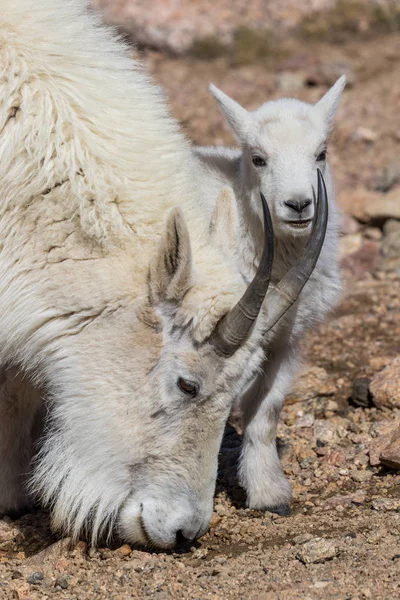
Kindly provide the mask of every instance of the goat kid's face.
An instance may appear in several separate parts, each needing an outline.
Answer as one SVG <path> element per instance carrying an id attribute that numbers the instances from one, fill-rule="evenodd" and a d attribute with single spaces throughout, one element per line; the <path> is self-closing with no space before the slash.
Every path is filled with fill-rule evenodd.
<path id="1" fill-rule="evenodd" d="M 314 201 L 317 184 L 317 168 L 324 172 L 326 165 L 327 145 L 341 93 L 345 85 L 346 77 L 342 76 L 316 105 L 311 105 L 292 99 L 284 99 L 266 103 L 253 112 L 249 112 L 214 86 L 209 87 L 211 92 L 218 102 L 221 109 L 242 147 L 242 181 L 245 191 L 257 193 L 260 188 L 267 200 L 270 209 L 276 236 L 307 237 L 311 230 L 315 207 Z M 255 212 L 259 211 L 258 206 L 252 207 Z"/>

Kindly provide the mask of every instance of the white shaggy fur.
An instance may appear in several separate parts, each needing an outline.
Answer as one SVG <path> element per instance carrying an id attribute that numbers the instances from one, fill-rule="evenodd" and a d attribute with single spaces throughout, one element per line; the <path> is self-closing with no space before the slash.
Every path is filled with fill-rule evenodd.
<path id="1" fill-rule="evenodd" d="M 19 369 L 51 398 L 45 434 L 33 468 L 31 494 L 26 493 L 32 448 L 42 425 L 43 402 L 39 393 L 28 388 L 11 395 L 9 384 L 16 372 L 5 370 L 0 407 L 0 512 L 17 510 L 36 495 L 51 507 L 54 526 L 76 537 L 86 529 L 93 541 L 116 525 L 126 541 L 173 546 L 178 530 L 191 539 L 205 531 L 211 513 L 218 452 L 224 426 L 232 404 L 260 367 L 263 357 L 261 325 L 258 320 L 251 337 L 229 360 L 218 357 L 208 339 L 217 322 L 233 306 L 245 289 L 241 276 L 220 251 L 209 242 L 208 229 L 203 223 L 200 193 L 194 182 L 195 160 L 175 121 L 170 117 L 162 95 L 139 66 L 130 59 L 124 45 L 76 0 L 0 0 L 0 365 Z M 190 398 L 177 387 L 178 376 L 195 382 L 200 390 L 196 399 Z M 169 210 L 178 203 L 181 210 Z"/>
<path id="2" fill-rule="evenodd" d="M 298 259 L 305 246 L 311 230 L 311 222 L 303 228 L 296 228 L 289 221 L 300 219 L 300 214 L 284 202 L 312 200 L 318 166 L 324 174 L 329 200 L 329 221 L 324 245 L 315 270 L 296 303 L 265 339 L 267 354 L 262 374 L 258 375 L 241 400 L 245 428 L 243 450 L 239 469 L 241 481 L 247 492 L 249 506 L 258 509 L 268 508 L 286 512 L 291 498 L 290 486 L 281 469 L 275 442 L 278 419 L 283 400 L 290 388 L 299 362 L 299 343 L 307 329 L 322 319 L 338 300 L 340 293 L 340 280 L 337 260 L 338 238 L 338 217 L 330 171 L 322 153 L 326 148 L 334 117 L 345 82 L 344 75 L 315 106 L 292 99 L 284 99 L 266 103 L 253 112 L 249 112 L 214 86 L 209 87 L 242 147 L 238 150 L 220 147 L 197 149 L 197 156 L 202 167 L 198 180 L 203 189 L 204 210 L 212 224 L 213 216 L 224 211 L 225 226 L 219 226 L 220 247 L 236 266 L 247 282 L 252 278 L 261 251 L 263 234 L 259 197 L 260 188 L 266 197 L 272 216 L 275 234 L 275 252 L 272 282 L 276 283 Z M 310 202 L 301 213 L 301 219 L 310 220 L 314 213 L 314 203 Z M 254 157 L 259 162 L 258 166 L 253 164 Z"/>

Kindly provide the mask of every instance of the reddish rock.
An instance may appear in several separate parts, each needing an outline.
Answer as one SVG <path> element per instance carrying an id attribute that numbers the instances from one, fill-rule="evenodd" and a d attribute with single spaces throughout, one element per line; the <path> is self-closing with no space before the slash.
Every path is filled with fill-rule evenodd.
<path id="1" fill-rule="evenodd" d="M 356 219 L 347 213 L 343 213 L 341 216 L 340 230 L 343 235 L 346 236 L 358 233 L 360 229 L 360 225 Z"/>
<path id="2" fill-rule="evenodd" d="M 359 221 L 364 222 L 368 222 L 368 217 L 367 206 L 372 205 L 381 198 L 382 195 L 376 192 L 373 192 L 363 188 L 357 188 L 353 190 L 347 190 L 338 195 L 338 200 L 339 206 L 341 206 L 344 211 L 352 216 Z"/>
<path id="3" fill-rule="evenodd" d="M 382 406 L 386 406 L 390 408 L 400 408 L 400 355 L 384 369 L 382 371 L 375 375 L 370 384 L 370 390 L 375 405 L 380 407 Z"/>
<path id="4" fill-rule="evenodd" d="M 346 463 L 346 459 L 345 455 L 342 451 L 338 450 L 332 450 L 327 453 L 322 460 L 322 463 L 327 464 L 333 465 L 338 467 L 343 465 Z"/>
<path id="5" fill-rule="evenodd" d="M 389 444 L 383 451 L 380 457 L 380 461 L 384 464 L 390 467 L 400 469 L 400 427 L 398 427 L 393 436 Z"/>
<path id="6" fill-rule="evenodd" d="M 390 219 L 395 219 L 400 220 L 400 188 L 396 187 L 388 193 L 384 194 L 370 191 L 363 188 L 358 188 L 354 190 L 348 190 L 340 194 L 338 198 L 339 205 L 348 213 L 359 221 L 364 223 L 381 225 Z"/>
<path id="7" fill-rule="evenodd" d="M 351 255 L 360 250 L 363 244 L 363 238 L 362 233 L 358 232 L 347 235 L 343 236 L 340 240 L 339 251 L 339 259 L 342 260 L 347 256 Z"/>
<path id="8" fill-rule="evenodd" d="M 357 251 L 343 258 L 341 262 L 342 267 L 348 274 L 357 279 L 362 278 L 365 274 L 373 272 L 377 267 L 380 256 L 380 243 L 374 240 L 366 240 Z"/>
<path id="9" fill-rule="evenodd" d="M 367 218 L 369 222 L 383 223 L 390 219 L 395 219 L 400 220 L 400 188 L 396 186 L 393 190 L 386 194 L 382 195 L 374 200 L 367 203 L 366 210 Z"/>
<path id="10" fill-rule="evenodd" d="M 327 372 L 325 369 L 318 367 L 311 367 L 304 371 L 297 377 L 294 386 L 284 402 L 289 404 L 293 404 L 298 402 L 312 399 L 322 395 L 327 396 L 334 394 L 336 390 L 335 384 L 331 381 Z"/>

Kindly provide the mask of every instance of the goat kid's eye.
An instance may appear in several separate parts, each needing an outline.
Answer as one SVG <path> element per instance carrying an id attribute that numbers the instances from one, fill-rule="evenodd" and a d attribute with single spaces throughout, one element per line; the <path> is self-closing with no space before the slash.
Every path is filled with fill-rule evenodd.
<path id="1" fill-rule="evenodd" d="M 181 391 L 187 395 L 193 398 L 195 398 L 198 394 L 199 389 L 197 384 L 193 382 L 186 380 L 182 378 L 178 378 L 177 383 L 178 386 Z"/>
<path id="2" fill-rule="evenodd" d="M 266 162 L 265 159 L 258 155 L 254 155 L 252 158 L 252 160 L 253 164 L 257 167 L 261 167 L 266 166 Z"/>
<path id="3" fill-rule="evenodd" d="M 317 156 L 317 161 L 320 162 L 322 162 L 326 160 L 327 152 L 328 151 L 324 150 Z"/>

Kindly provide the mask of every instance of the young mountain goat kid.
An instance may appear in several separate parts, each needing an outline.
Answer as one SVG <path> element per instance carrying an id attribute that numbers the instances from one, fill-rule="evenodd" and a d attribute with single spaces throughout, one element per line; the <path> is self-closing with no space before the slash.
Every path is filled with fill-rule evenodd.
<path id="1" fill-rule="evenodd" d="M 256 509 L 270 509 L 287 514 L 291 495 L 290 486 L 282 471 L 276 447 L 276 429 L 283 400 L 290 388 L 299 361 L 299 344 L 306 330 L 322 319 L 336 303 L 340 294 L 340 280 L 337 259 L 338 233 L 338 217 L 330 171 L 326 158 L 328 140 L 345 80 L 343 75 L 315 106 L 292 99 L 284 99 L 266 103 L 253 112 L 249 112 L 214 86 L 209 87 L 241 146 L 240 150 L 225 148 L 197 148 L 197 154 L 201 168 L 198 173 L 198 179 L 203 191 L 204 209 L 214 229 L 213 220 L 215 214 L 225 214 L 226 226 L 218 228 L 221 247 L 238 267 L 245 281 L 250 281 L 255 268 L 254 256 L 259 256 L 262 247 L 263 229 L 258 199 L 259 189 L 265 196 L 271 213 L 275 235 L 275 251 L 271 284 L 275 285 L 301 254 L 310 235 L 312 219 L 315 212 L 314 192 L 317 181 L 317 167 L 324 173 L 329 199 L 329 217 L 325 243 L 315 269 L 297 301 L 265 339 L 266 356 L 261 373 L 257 376 L 240 401 L 245 429 L 240 468 L 240 479 L 247 492 L 249 506 Z M 225 185 L 233 189 L 234 198 L 228 189 L 221 193 Z"/>
<path id="2" fill-rule="evenodd" d="M 94 543 L 100 534 L 118 530 L 124 540 L 169 547 L 180 537 L 192 539 L 206 531 L 212 510 L 218 455 L 223 429 L 235 397 L 241 394 L 263 361 L 263 334 L 271 325 L 262 305 L 280 310 L 274 290 L 267 293 L 273 254 L 273 232 L 267 205 L 263 199 L 264 247 L 255 278 L 248 286 L 211 240 L 202 214 L 200 192 L 194 184 L 196 161 L 160 93 L 120 41 L 82 6 L 82 0 L 0 0 L 0 365 L 7 370 L 1 379 L 0 416 L 0 513 L 20 509 L 34 495 L 51 507 L 53 526 L 76 538 L 84 530 Z M 312 239 L 297 270 L 289 272 L 280 284 L 295 299 L 301 288 L 297 278 L 310 275 L 321 250 L 327 222 L 327 205 L 322 176 L 319 182 L 320 201 Z M 11 386 L 14 368 L 45 388 L 48 400 L 45 405 L 39 393 L 29 394 L 22 380 Z M 38 456 L 31 464 L 35 437 L 42 429 L 44 412 L 48 413 Z"/>

